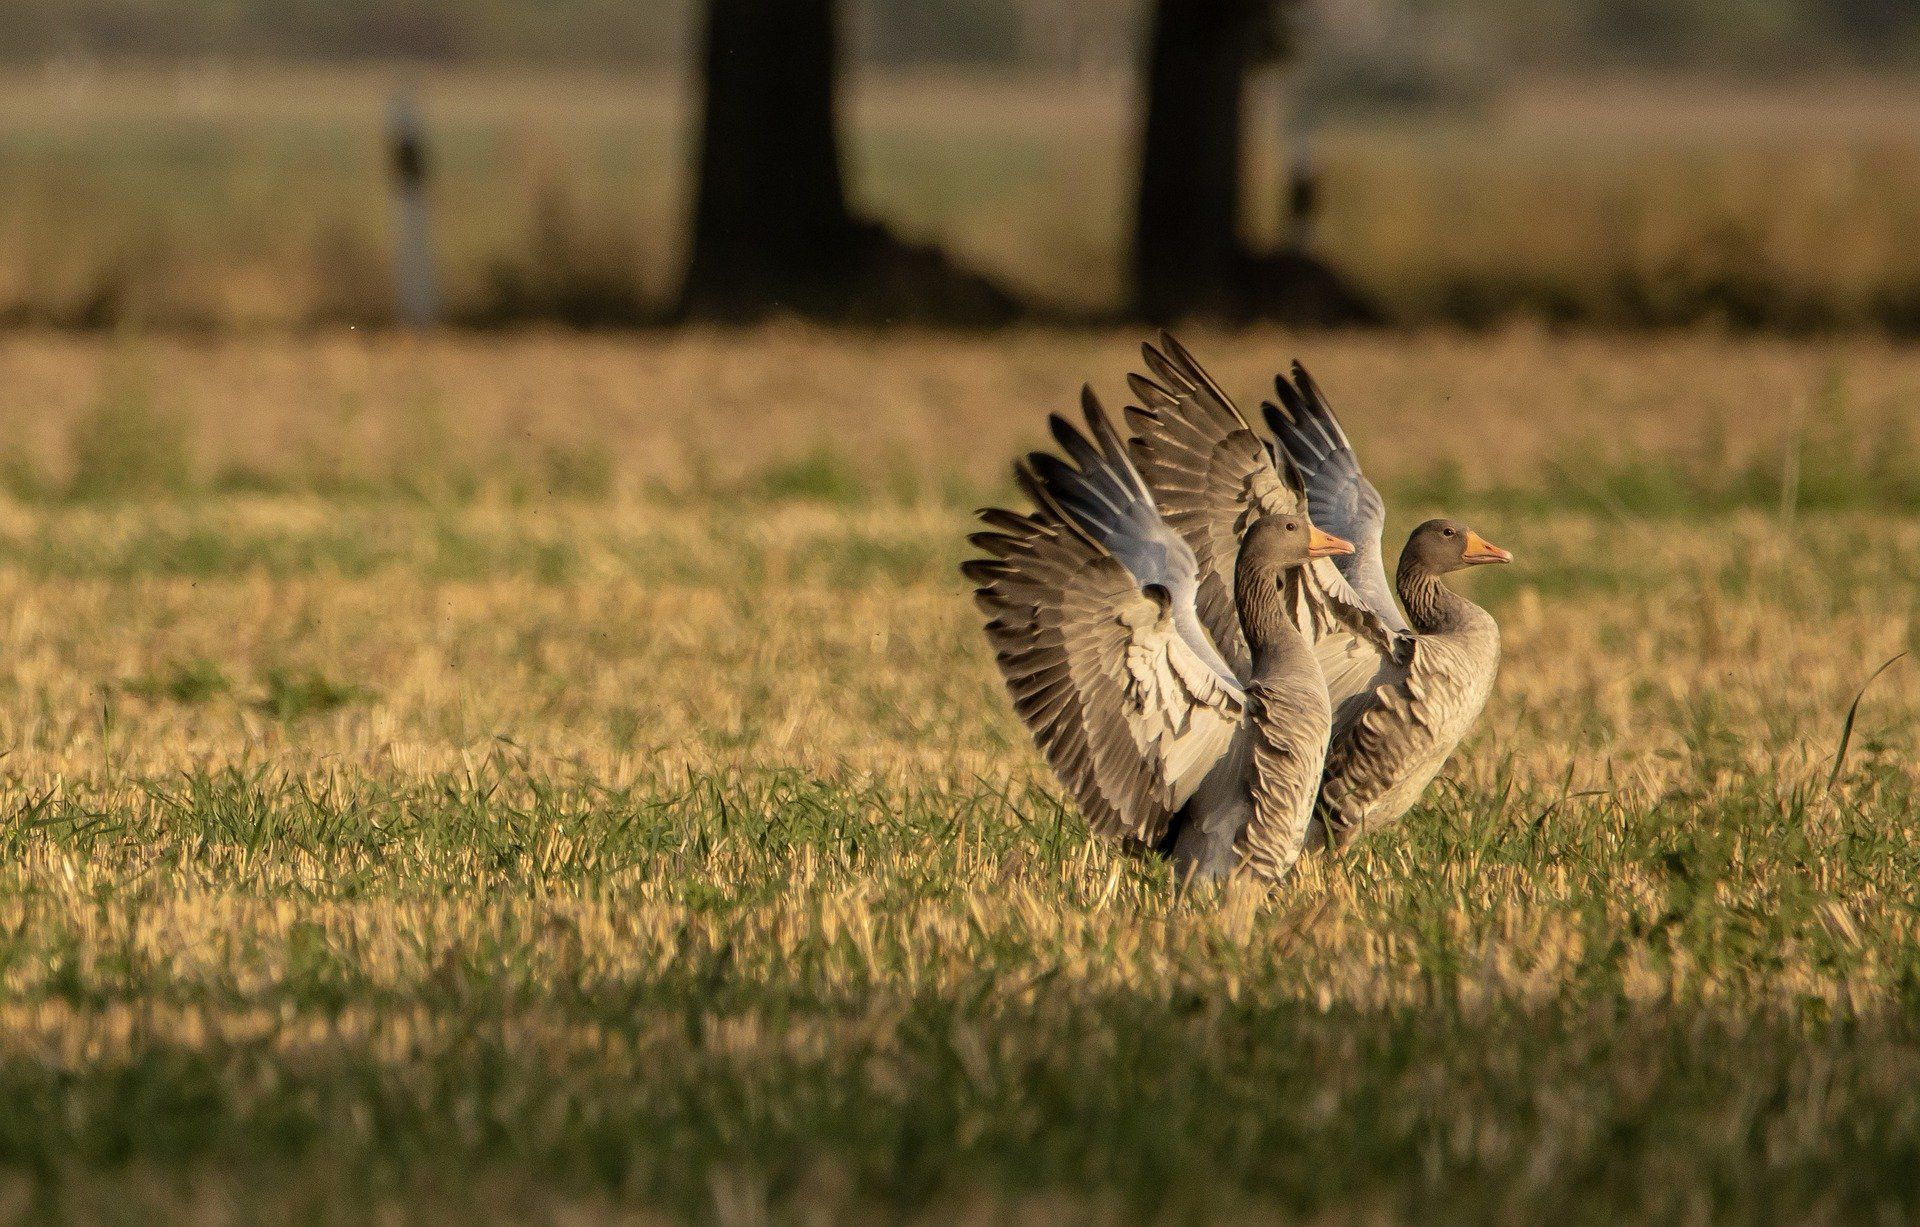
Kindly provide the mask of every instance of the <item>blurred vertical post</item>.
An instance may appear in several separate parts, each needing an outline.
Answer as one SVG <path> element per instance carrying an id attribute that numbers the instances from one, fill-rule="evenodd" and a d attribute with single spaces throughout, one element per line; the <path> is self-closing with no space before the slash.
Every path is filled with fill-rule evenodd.
<path id="1" fill-rule="evenodd" d="M 1280 235 L 1283 250 L 1302 257 L 1312 256 L 1320 244 L 1319 221 L 1323 197 L 1319 139 L 1323 124 L 1327 85 L 1320 53 L 1330 15 L 1321 6 L 1300 5 L 1286 25 L 1289 56 L 1282 87 L 1276 93 L 1282 110 L 1278 118 L 1284 170 Z"/>
<path id="2" fill-rule="evenodd" d="M 412 95 L 404 91 L 396 95 L 392 108 L 389 139 L 389 159 L 395 202 L 395 256 L 396 296 L 403 321 L 414 328 L 431 328 L 439 319 L 439 305 L 427 195 L 428 164 L 423 123 Z"/>

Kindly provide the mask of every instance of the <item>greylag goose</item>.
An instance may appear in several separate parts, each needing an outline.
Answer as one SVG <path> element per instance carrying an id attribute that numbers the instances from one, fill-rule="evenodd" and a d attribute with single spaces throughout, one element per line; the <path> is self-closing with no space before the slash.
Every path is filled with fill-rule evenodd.
<path id="1" fill-rule="evenodd" d="M 1250 519 L 1238 531 L 1233 574 L 1233 646 L 1240 663 L 1230 665 L 1199 615 L 1195 552 L 1166 523 L 1106 414 L 1089 389 L 1083 394 L 1086 434 L 1054 415 L 1050 427 L 1067 460 L 1039 451 L 1016 466 L 1018 478 L 1038 508 L 1028 515 L 994 508 L 979 513 L 990 528 L 969 539 L 990 557 L 964 563 L 1015 709 L 1096 834 L 1169 851 L 1183 878 L 1213 880 L 1241 872 L 1269 882 L 1287 874 L 1305 845 L 1331 727 L 1331 707 L 1312 645 L 1289 616 L 1291 576 L 1311 561 L 1353 548 L 1309 524 L 1300 491 L 1275 500 L 1276 514 Z"/>
<path id="2" fill-rule="evenodd" d="M 1233 662 L 1244 653 L 1225 614 L 1226 577 L 1235 569 L 1236 532 L 1249 519 L 1292 505 L 1292 484 L 1303 480 L 1309 514 L 1328 531 L 1354 541 L 1354 552 L 1309 566 L 1292 616 L 1314 642 L 1334 710 L 1331 741 L 1307 847 L 1344 843 L 1358 833 L 1394 822 L 1412 805 L 1477 718 L 1490 692 L 1498 661 L 1498 630 L 1490 616 L 1441 584 L 1438 576 L 1465 566 L 1510 561 L 1512 556 L 1452 521 L 1433 520 L 1416 528 L 1400 561 L 1398 590 L 1413 620 L 1403 617 L 1386 582 L 1379 549 L 1385 508 L 1317 387 L 1301 366 L 1275 381 L 1280 405 L 1265 405 L 1267 423 L 1280 445 L 1263 438 L 1177 340 L 1163 335 L 1161 347 L 1142 347 L 1149 375 L 1129 380 L 1142 405 L 1128 410 L 1134 458 L 1164 515 L 1197 556 L 1200 617 Z"/>
<path id="3" fill-rule="evenodd" d="M 1513 556 L 1453 519 L 1431 519 L 1414 528 L 1400 554 L 1394 586 L 1407 616 L 1398 613 L 1388 589 L 1381 549 L 1385 510 L 1380 494 L 1363 473 L 1351 444 L 1311 375 L 1295 362 L 1292 381 L 1276 377 L 1277 403 L 1262 405 L 1268 424 L 1305 482 L 1311 513 L 1353 537 L 1357 551 L 1334 565 L 1375 613 L 1411 646 L 1403 657 L 1379 655 L 1372 645 L 1353 635 L 1331 636 L 1316 648 L 1337 713 L 1309 845 L 1343 845 L 1359 835 L 1393 824 L 1413 805 L 1478 718 L 1490 694 L 1499 665 L 1500 631 L 1491 615 L 1441 582 L 1442 576 L 1465 568 L 1512 562 Z"/>

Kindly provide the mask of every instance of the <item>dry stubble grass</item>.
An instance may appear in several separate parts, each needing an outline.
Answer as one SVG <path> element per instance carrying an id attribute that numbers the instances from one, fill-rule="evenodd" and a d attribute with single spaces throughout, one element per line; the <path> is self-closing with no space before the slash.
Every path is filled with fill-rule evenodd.
<path id="1" fill-rule="evenodd" d="M 1112 390 L 1131 350 L 1122 336 L 1030 334 L 966 341 L 782 332 L 669 339 L 106 344 L 27 336 L 0 345 L 15 494 L 0 515 L 0 739 L 7 796 L 0 826 L 0 1198 L 22 1215 L 296 1218 L 304 1209 L 436 1219 L 485 1207 L 546 1219 L 645 1210 L 743 1221 L 936 1207 L 974 1217 L 1234 1213 L 1364 1220 L 1446 1205 L 1459 1217 L 1854 1218 L 1913 1210 L 1920 953 L 1910 759 L 1920 683 L 1896 669 L 1868 697 L 1841 789 L 1821 788 L 1845 705 L 1879 661 L 1912 646 L 1920 521 L 1908 483 L 1920 365 L 1909 350 L 1672 340 L 1195 338 L 1230 386 L 1247 389 L 1297 351 L 1314 363 L 1407 523 L 1444 500 L 1525 560 L 1472 583 L 1506 627 L 1504 676 L 1484 726 L 1401 834 L 1289 884 L 1272 903 L 1181 901 L 1163 869 L 1086 842 L 1008 716 L 955 571 L 969 507 L 1087 374 Z M 103 485 L 95 431 L 185 430 L 156 490 L 122 457 Z M 1791 520 L 1779 508 L 1784 439 L 1805 437 Z"/>

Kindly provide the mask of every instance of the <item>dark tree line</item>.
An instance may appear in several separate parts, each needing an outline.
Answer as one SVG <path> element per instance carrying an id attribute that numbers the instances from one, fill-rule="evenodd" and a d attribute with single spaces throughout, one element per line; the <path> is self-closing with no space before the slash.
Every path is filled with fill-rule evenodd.
<path id="1" fill-rule="evenodd" d="M 698 0 L 200 0 L 14 0 L 0 5 L 0 63 L 37 68 L 51 58 L 305 60 L 594 64 L 628 69 L 677 66 L 682 33 Z M 1477 0 L 1419 0 L 1419 10 L 1457 13 L 1497 34 L 1498 42 L 1530 63 L 1745 67 L 1872 62 L 1911 67 L 1920 60 L 1920 6 L 1909 0 Z M 1130 5 L 1108 0 L 860 0 L 856 30 L 864 54 L 886 64 L 1112 64 L 1128 45 Z"/>
<path id="2" fill-rule="evenodd" d="M 836 317 L 996 320 L 1013 315 L 1014 302 L 984 279 L 955 267 L 934 249 L 904 243 L 878 223 L 853 214 L 846 198 L 836 108 L 839 37 L 837 0 L 709 0 L 703 48 L 705 97 L 692 251 L 679 307 L 686 318 L 742 319 L 781 310 Z M 1309 252 L 1256 253 L 1247 246 L 1241 217 L 1244 93 L 1248 75 L 1258 64 L 1287 50 L 1286 19 L 1295 0 L 1159 0 L 1150 30 L 1132 271 L 1135 313 L 1160 322 L 1197 314 L 1349 322 L 1369 316 L 1364 303 Z"/>

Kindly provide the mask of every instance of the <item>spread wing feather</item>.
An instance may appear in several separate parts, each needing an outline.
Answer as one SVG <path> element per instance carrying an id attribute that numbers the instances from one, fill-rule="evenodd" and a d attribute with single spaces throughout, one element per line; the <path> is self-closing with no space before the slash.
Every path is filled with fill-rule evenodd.
<path id="1" fill-rule="evenodd" d="M 1142 404 L 1127 411 L 1133 457 L 1166 521 L 1190 547 L 1198 568 L 1195 603 L 1201 622 L 1239 676 L 1245 676 L 1250 661 L 1233 597 L 1233 577 L 1241 536 L 1249 523 L 1258 516 L 1305 510 L 1323 527 L 1340 532 L 1319 519 L 1310 494 L 1281 453 L 1258 433 L 1176 338 L 1163 334 L 1160 347 L 1143 346 L 1143 357 L 1151 377 L 1133 374 L 1128 381 Z M 1394 625 L 1357 592 L 1331 560 L 1321 559 L 1300 570 L 1301 579 L 1289 592 L 1297 625 L 1316 643 L 1332 636 L 1358 639 L 1384 661 L 1406 652 Z"/>
<path id="2" fill-rule="evenodd" d="M 1353 448 L 1317 384 L 1297 361 L 1292 368 L 1292 380 L 1280 375 L 1275 381 L 1277 401 L 1263 404 L 1264 418 L 1303 482 L 1310 516 L 1317 525 L 1354 543 L 1355 551 L 1332 562 L 1362 601 L 1391 631 L 1405 635 L 1410 629 L 1394 599 L 1383 567 L 1382 542 L 1385 514 L 1382 497 L 1362 471 Z"/>
<path id="3" fill-rule="evenodd" d="M 1018 476 L 1039 507 L 1029 515 L 994 508 L 980 513 L 990 529 L 970 538 L 988 556 L 964 564 L 987 622 L 987 634 L 1019 715 L 1050 764 L 1074 795 L 1093 830 L 1103 835 L 1154 844 L 1164 838 L 1173 817 L 1226 752 L 1245 716 L 1244 690 L 1203 631 L 1194 609 L 1196 566 L 1190 550 L 1164 523 L 1105 414 L 1090 393 L 1084 398 L 1087 432 L 1055 417 L 1050 424 L 1066 459 L 1038 452 L 1019 465 Z"/>
<path id="4" fill-rule="evenodd" d="M 1333 709 L 1333 736 L 1338 737 L 1373 700 L 1374 693 L 1379 687 L 1400 681 L 1405 677 L 1418 650 L 1418 639 L 1411 635 L 1400 637 L 1397 655 L 1385 656 L 1371 642 L 1351 634 L 1334 634 L 1318 640 L 1315 650 Z"/>

